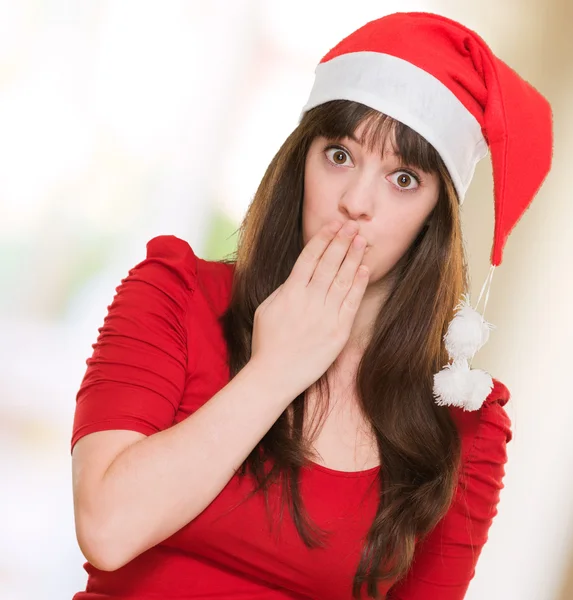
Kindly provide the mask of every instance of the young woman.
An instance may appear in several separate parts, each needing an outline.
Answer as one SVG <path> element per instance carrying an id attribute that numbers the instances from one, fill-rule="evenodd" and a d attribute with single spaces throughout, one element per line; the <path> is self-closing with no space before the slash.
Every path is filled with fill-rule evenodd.
<path id="1" fill-rule="evenodd" d="M 207 261 L 197 256 L 187 242 L 166 234 L 147 243 L 147 255 L 117 287 L 78 393 L 72 442 L 75 516 L 78 541 L 87 561 L 88 585 L 75 600 L 160 598 L 327 599 L 462 600 L 497 510 L 511 428 L 504 407 L 510 394 L 502 383 L 469 367 L 467 347 L 476 344 L 448 327 L 468 284 L 458 211 L 477 162 L 491 150 L 496 182 L 496 229 L 492 262 L 499 265 L 504 241 L 549 169 L 546 153 L 551 146 L 550 113 L 543 98 L 493 55 L 478 36 L 454 21 L 426 13 L 397 13 L 372 22 L 347 37 L 322 60 L 299 124 L 271 161 L 242 225 L 235 261 Z M 528 136 L 534 136 L 538 156 L 522 158 L 517 193 L 509 184 Z M 518 110 L 538 115 L 539 124 L 521 128 Z"/>

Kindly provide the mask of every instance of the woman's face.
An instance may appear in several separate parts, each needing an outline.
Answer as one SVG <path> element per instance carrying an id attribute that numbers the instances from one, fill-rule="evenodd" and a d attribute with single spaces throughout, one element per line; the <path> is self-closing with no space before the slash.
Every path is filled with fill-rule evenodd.
<path id="1" fill-rule="evenodd" d="M 370 285 L 385 276 L 406 252 L 417 236 L 437 202 L 439 191 L 439 177 L 402 164 L 393 154 L 391 143 L 387 139 L 383 160 L 378 149 L 372 152 L 358 142 L 361 132 L 360 126 L 355 133 L 356 140 L 345 138 L 335 142 L 329 142 L 323 137 L 316 138 L 311 145 L 306 158 L 305 167 L 303 210 L 303 241 L 305 245 L 324 225 L 334 219 L 342 221 L 355 220 L 359 226 L 359 233 L 368 241 L 363 261 L 370 269 Z"/>

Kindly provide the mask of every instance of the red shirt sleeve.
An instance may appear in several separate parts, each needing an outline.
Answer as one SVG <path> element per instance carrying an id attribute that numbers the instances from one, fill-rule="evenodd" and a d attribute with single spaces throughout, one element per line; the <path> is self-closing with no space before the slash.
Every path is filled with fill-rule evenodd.
<path id="1" fill-rule="evenodd" d="M 96 431 L 116 429 L 128 429 L 148 435 L 171 426 L 183 392 L 187 368 L 187 346 L 186 315 L 196 282 L 196 257 L 188 243 L 174 236 L 158 236 L 147 242 L 147 258 L 132 268 L 118 286 L 93 348 L 92 356 L 86 360 L 87 368 L 77 395 L 71 444 L 72 448 L 81 437 Z"/>
<path id="2" fill-rule="evenodd" d="M 490 395 L 480 410 L 480 421 L 461 469 L 461 475 L 454 500 L 447 513 L 425 540 L 418 545 L 412 565 L 406 576 L 392 587 L 387 596 L 388 600 L 462 600 L 475 573 L 475 568 L 482 549 L 488 538 L 488 531 L 496 514 L 505 472 L 504 466 L 507 461 L 506 444 L 512 439 L 511 422 L 503 406 L 510 397 L 507 388 L 498 382 L 491 393 L 498 392 L 495 396 Z"/>

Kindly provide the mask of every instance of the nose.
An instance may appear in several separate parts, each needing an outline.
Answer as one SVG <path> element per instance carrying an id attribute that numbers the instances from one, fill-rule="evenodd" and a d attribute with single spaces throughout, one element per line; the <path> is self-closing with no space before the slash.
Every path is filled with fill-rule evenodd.
<path id="1" fill-rule="evenodd" d="M 341 213 L 345 214 L 348 219 L 359 220 L 370 220 L 373 214 L 375 195 L 375 189 L 374 182 L 363 176 L 349 183 L 341 195 L 339 202 L 339 209 Z"/>

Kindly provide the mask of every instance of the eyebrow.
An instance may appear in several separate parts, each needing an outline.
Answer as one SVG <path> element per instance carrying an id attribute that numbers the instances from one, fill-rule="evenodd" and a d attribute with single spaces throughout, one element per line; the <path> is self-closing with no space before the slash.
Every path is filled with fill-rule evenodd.
<path id="1" fill-rule="evenodd" d="M 363 146 L 363 145 L 360 141 L 353 133 L 341 137 L 346 137 L 350 139 L 356 143 L 361 146 Z M 401 160 L 400 155 L 397 153 L 392 151 L 388 151 L 384 153 L 392 157 L 397 158 Z"/>

